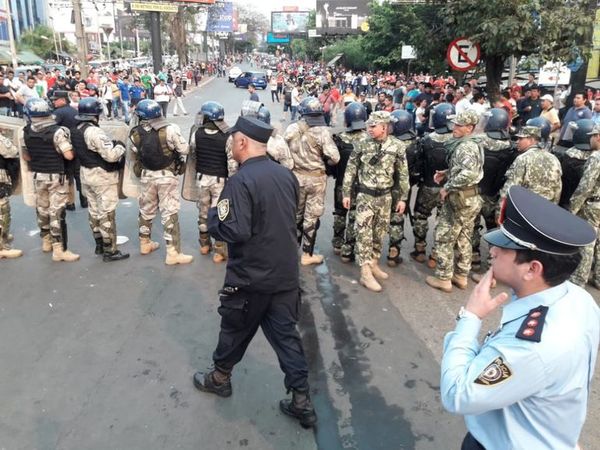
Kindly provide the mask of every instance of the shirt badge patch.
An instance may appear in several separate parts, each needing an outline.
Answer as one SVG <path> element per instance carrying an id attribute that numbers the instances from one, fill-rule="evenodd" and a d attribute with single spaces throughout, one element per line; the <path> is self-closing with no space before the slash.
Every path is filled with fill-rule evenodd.
<path id="1" fill-rule="evenodd" d="M 218 202 L 217 207 L 218 216 L 220 221 L 224 221 L 227 217 L 229 215 L 230 207 L 229 199 L 223 199 Z"/>
<path id="2" fill-rule="evenodd" d="M 503 361 L 502 357 L 498 357 L 484 369 L 474 382 L 478 384 L 486 386 L 490 386 L 498 384 L 504 381 L 512 376 L 512 372 L 508 365 Z"/>

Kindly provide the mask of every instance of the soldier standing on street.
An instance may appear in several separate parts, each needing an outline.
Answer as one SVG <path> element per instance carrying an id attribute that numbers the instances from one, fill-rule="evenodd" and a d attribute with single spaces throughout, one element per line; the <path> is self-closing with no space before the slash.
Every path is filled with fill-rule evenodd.
<path id="1" fill-rule="evenodd" d="M 448 154 L 448 169 L 444 171 L 437 171 L 434 176 L 434 182 L 444 185 L 440 191 L 440 197 L 443 203 L 435 232 L 436 266 L 434 276 L 427 276 L 426 282 L 429 286 L 451 293 L 453 284 L 462 289 L 466 289 L 468 276 L 471 266 L 472 248 L 471 244 L 474 222 L 481 208 L 481 198 L 479 194 L 478 183 L 483 177 L 484 154 L 478 140 L 471 135 L 479 120 L 478 114 L 470 109 L 455 116 L 452 122 L 454 139 L 445 143 Z"/>
<path id="2" fill-rule="evenodd" d="M 508 133 L 509 121 L 508 113 L 503 108 L 494 108 L 483 114 L 487 121 L 484 128 L 484 136 L 482 136 L 482 145 L 485 155 L 483 179 L 478 183 L 482 200 L 482 206 L 480 214 L 476 217 L 472 241 L 472 270 L 481 270 L 480 240 L 481 236 L 481 218 L 483 217 L 487 231 L 496 228 L 496 209 L 498 205 L 499 192 L 505 181 L 505 173 L 517 155 L 513 147 Z M 473 273 L 471 278 L 479 283 L 481 275 Z"/>
<path id="3" fill-rule="evenodd" d="M 395 209 L 397 213 L 403 214 L 408 196 L 409 186 L 409 177 L 406 156 L 406 147 L 403 142 L 389 136 L 389 125 L 392 119 L 390 113 L 383 111 L 377 111 L 372 113 L 367 122 L 367 128 L 370 138 L 357 142 L 346 167 L 343 185 L 343 204 L 346 209 L 350 208 L 353 188 L 356 182 L 356 229 L 357 233 L 356 258 L 361 270 L 360 283 L 371 291 L 378 292 L 383 289 L 376 279 L 383 280 L 388 278 L 388 274 L 379 268 L 378 263 L 381 254 L 384 236 L 389 227 L 390 215 L 393 198 L 398 200 Z"/>
<path id="4" fill-rule="evenodd" d="M 344 119 L 347 130 L 333 137 L 340 155 L 340 162 L 332 168 L 335 176 L 333 235 L 332 243 L 335 254 L 340 254 L 342 262 L 349 262 L 354 260 L 356 206 L 356 194 L 355 187 L 351 188 L 350 199 L 350 208 L 346 209 L 343 205 L 343 181 L 347 164 L 356 143 L 367 138 L 366 127 L 367 114 L 364 106 L 358 102 L 352 102 L 345 108 Z"/>
<path id="5" fill-rule="evenodd" d="M 221 316 L 219 339 L 213 355 L 214 369 L 208 373 L 198 372 L 193 375 L 193 383 L 197 389 L 224 397 L 232 396 L 231 376 L 234 367 L 242 359 L 247 348 L 260 326 L 277 355 L 281 369 L 285 374 L 284 384 L 288 392 L 292 391 L 292 399 L 281 400 L 279 407 L 282 412 L 298 420 L 303 427 L 313 427 L 317 419 L 309 394 L 308 367 L 300 336 L 296 327 L 300 305 L 299 276 L 295 216 L 299 191 L 298 181 L 290 171 L 269 160 L 266 154 L 266 145 L 273 131 L 272 127 L 252 117 L 240 117 L 232 129 L 234 158 L 240 163 L 239 172 L 228 180 L 216 208 L 210 208 L 208 223 L 209 231 L 217 240 L 227 242 L 230 252 L 223 288 L 220 292 L 220 304 L 218 311 Z"/>
<path id="6" fill-rule="evenodd" d="M 422 180 L 419 186 L 414 209 L 414 218 L 413 231 L 415 239 L 415 250 L 409 254 L 414 260 L 420 263 L 427 261 L 430 268 L 436 268 L 435 251 L 434 247 L 428 260 L 426 256 L 426 239 L 428 231 L 428 221 L 435 207 L 440 214 L 442 204 L 440 193 L 441 188 L 434 180 L 435 172 L 447 170 L 448 166 L 445 143 L 453 137 L 448 121 L 448 117 L 455 114 L 454 106 L 450 104 L 439 104 L 432 113 L 432 125 L 435 130 L 421 139 L 422 163 Z"/>
<path id="7" fill-rule="evenodd" d="M 184 163 L 183 159 L 189 150 L 189 146 L 181 134 L 178 126 L 167 122 L 162 116 L 162 107 L 155 100 L 141 100 L 135 110 L 141 122 L 130 131 L 130 139 L 134 146 L 131 150 L 137 154 L 138 166 L 136 170 L 140 177 L 141 187 L 139 198 L 140 211 L 138 219 L 139 227 L 140 251 L 143 256 L 159 248 L 159 244 L 151 240 L 152 221 L 160 208 L 164 239 L 167 247 L 165 264 L 169 265 L 190 263 L 194 257 L 190 255 L 186 255 L 181 252 L 181 236 L 178 215 L 180 204 L 178 176 L 182 174 Z"/>
<path id="8" fill-rule="evenodd" d="M 300 120 L 288 126 L 284 138 L 288 144 L 294 161 L 294 172 L 300 184 L 300 193 L 297 214 L 297 225 L 303 253 L 301 259 L 301 265 L 321 264 L 324 256 L 313 253 L 321 217 L 324 211 L 324 203 L 327 179 L 325 164 L 334 165 L 339 162 L 340 155 L 325 123 L 322 105 L 316 97 L 308 97 L 301 102 L 299 108 Z"/>
<path id="9" fill-rule="evenodd" d="M 10 198 L 15 188 L 18 181 L 19 171 L 19 151 L 16 145 L 10 139 L 0 134 L 0 259 L 5 258 L 9 259 L 21 257 L 23 253 L 22 250 L 12 249 L 10 245 L 11 238 L 10 231 L 11 217 Z"/>
<path id="10" fill-rule="evenodd" d="M 102 105 L 98 99 L 94 97 L 83 98 L 79 103 L 77 119 L 80 123 L 72 132 L 72 138 L 74 147 L 81 165 L 81 178 L 83 190 L 87 198 L 89 206 L 89 222 L 96 244 L 95 255 L 103 254 L 103 261 L 107 262 L 127 259 L 130 255 L 117 250 L 116 210 L 119 200 L 118 190 L 119 172 L 126 149 L 124 143 L 111 140 L 109 136 L 99 127 L 99 117 L 103 111 Z"/>
<path id="11" fill-rule="evenodd" d="M 392 131 L 393 137 L 403 142 L 405 150 L 409 174 L 409 194 L 407 194 L 407 202 L 410 202 L 410 189 L 417 184 L 421 176 L 421 158 L 419 142 L 414 127 L 412 114 L 402 110 L 396 110 L 391 113 L 392 119 Z M 389 245 L 387 263 L 388 267 L 395 267 L 402 263 L 401 250 L 401 243 L 405 239 L 404 230 L 404 226 L 406 213 L 411 214 L 410 207 L 407 203 L 404 213 L 398 213 L 395 208 L 399 199 L 392 198 L 392 205 L 389 232 Z"/>
<path id="12" fill-rule="evenodd" d="M 598 241 L 598 235 L 600 228 L 600 150 L 600 125 L 596 124 L 588 134 L 590 138 L 590 150 L 585 152 L 587 156 L 583 168 L 583 173 L 573 195 L 570 198 L 568 209 L 573 213 L 586 220 L 595 229 L 597 236 L 595 242 L 583 248 L 581 252 L 582 258 L 577 268 L 570 277 L 570 281 L 582 287 L 588 282 L 592 266 L 595 266 L 594 276 L 591 281 L 593 287 L 600 288 L 600 279 L 596 278 L 596 273 L 600 265 L 600 259 L 594 248 Z M 579 137 L 574 133 L 574 144 Z"/>
<path id="13" fill-rule="evenodd" d="M 231 154 L 227 152 L 226 143 L 229 136 L 229 127 L 224 121 L 224 109 L 222 105 L 213 101 L 207 101 L 201 107 L 200 114 L 200 122 L 190 142 L 190 150 L 195 151 L 195 158 L 197 182 L 199 193 L 199 199 L 197 204 L 199 212 L 199 233 L 200 251 L 202 255 L 208 255 L 212 248 L 212 242 L 208 230 L 207 221 L 209 208 L 215 207 L 225 184 L 225 180 L 236 172 L 237 165 Z M 213 262 L 220 263 L 227 259 L 227 251 L 224 243 L 220 241 L 215 241 L 214 248 Z"/>
<path id="14" fill-rule="evenodd" d="M 40 235 L 42 239 L 42 248 L 44 252 L 53 252 L 52 261 L 64 261 L 71 262 L 79 259 L 79 255 L 71 252 L 67 249 L 66 205 L 69 193 L 68 181 L 65 174 L 65 160 L 71 160 L 75 157 L 69 131 L 66 127 L 58 126 L 52 116 L 48 103 L 41 99 L 33 98 L 26 102 L 23 113 L 32 121 L 24 129 L 24 138 L 26 150 L 24 157 L 29 163 L 29 169 L 33 172 L 36 201 L 37 222 L 40 229 Z"/>

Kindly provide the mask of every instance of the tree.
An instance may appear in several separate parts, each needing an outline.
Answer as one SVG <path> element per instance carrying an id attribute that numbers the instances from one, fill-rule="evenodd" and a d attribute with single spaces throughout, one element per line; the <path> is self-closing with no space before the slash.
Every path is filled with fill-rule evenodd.
<path id="1" fill-rule="evenodd" d="M 591 0 L 489 0 L 485 1 L 469 0 L 453 1 L 449 0 L 444 5 L 441 12 L 444 18 L 447 36 L 464 36 L 481 45 L 483 57 L 485 62 L 488 94 L 498 95 L 502 74 L 506 60 L 513 55 L 517 57 L 538 54 L 542 61 L 559 60 L 566 62 L 574 60 L 578 52 L 587 56 L 591 39 L 593 15 L 588 13 L 595 2 Z"/>
<path id="2" fill-rule="evenodd" d="M 52 29 L 46 26 L 40 25 L 22 34 L 18 46 L 18 50 L 29 50 L 41 57 L 45 59 L 56 59 L 55 53 L 56 49 L 55 43 L 55 36 Z M 73 52 L 74 48 L 66 39 L 62 38 L 61 41 L 62 47 L 64 52 L 69 53 Z M 60 39 L 57 35 L 56 39 Z"/>

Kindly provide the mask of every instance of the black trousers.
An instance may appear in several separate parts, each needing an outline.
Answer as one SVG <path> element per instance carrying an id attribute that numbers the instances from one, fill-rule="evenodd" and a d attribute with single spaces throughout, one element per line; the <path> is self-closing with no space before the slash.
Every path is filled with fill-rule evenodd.
<path id="1" fill-rule="evenodd" d="M 277 355 L 280 367 L 285 375 L 284 383 L 287 390 L 294 389 L 303 391 L 308 389 L 308 368 L 300 336 L 296 327 L 299 315 L 300 301 L 299 289 L 271 294 L 258 293 L 239 291 L 232 295 L 221 294 L 219 312 L 221 316 L 221 327 L 218 344 L 213 354 L 213 358 L 216 368 L 226 373 L 230 373 L 233 368 L 242 358 L 247 348 L 260 326 L 265 336 Z"/>
<path id="2" fill-rule="evenodd" d="M 485 448 L 472 436 L 470 432 L 468 432 L 463 441 L 461 448 L 461 450 L 485 450 Z"/>

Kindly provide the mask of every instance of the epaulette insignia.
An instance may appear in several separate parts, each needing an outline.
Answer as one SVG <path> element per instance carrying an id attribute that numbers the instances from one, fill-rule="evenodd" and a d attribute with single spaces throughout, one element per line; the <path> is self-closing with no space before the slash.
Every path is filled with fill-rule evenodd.
<path id="1" fill-rule="evenodd" d="M 546 315 L 548 310 L 548 306 L 539 306 L 529 311 L 527 316 L 522 323 L 521 326 L 515 336 L 520 339 L 536 342 L 540 342 Z"/>

